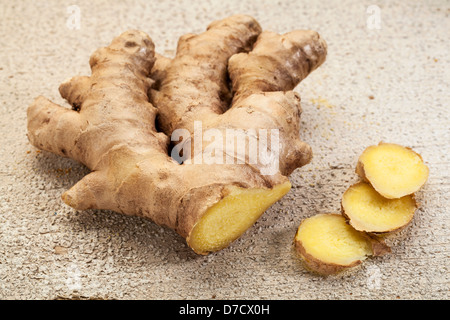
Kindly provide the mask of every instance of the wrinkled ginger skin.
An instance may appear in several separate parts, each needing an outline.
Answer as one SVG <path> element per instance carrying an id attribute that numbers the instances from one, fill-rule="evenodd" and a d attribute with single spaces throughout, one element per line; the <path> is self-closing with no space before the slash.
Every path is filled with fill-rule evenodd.
<path id="1" fill-rule="evenodd" d="M 249 16 L 237 15 L 212 23 L 203 34 L 182 36 L 175 58 L 169 59 L 155 54 L 152 39 L 142 31 L 130 30 L 115 38 L 108 47 L 98 49 L 90 58 L 92 73 L 89 77 L 75 77 L 60 85 L 60 93 L 72 106 L 72 110 L 59 106 L 40 95 L 27 109 L 29 141 L 36 147 L 81 162 L 93 171 L 61 196 L 65 203 L 78 210 L 103 209 L 144 217 L 174 230 L 189 241 L 190 233 L 206 212 L 237 187 L 250 190 L 268 190 L 288 182 L 288 174 L 311 160 L 311 148 L 299 138 L 301 108 L 299 95 L 291 91 L 296 84 L 325 59 L 326 45 L 322 44 L 324 50 L 313 51 L 321 57 L 315 59 L 303 56 L 304 48 L 297 53 L 284 51 L 281 47 L 272 51 L 286 56 L 293 55 L 299 59 L 289 60 L 300 69 L 291 71 L 302 76 L 291 76 L 292 80 L 271 87 L 252 87 L 251 93 L 228 108 L 232 100 L 232 92 L 238 92 L 241 86 L 249 85 L 236 67 L 229 75 L 235 79 L 243 78 L 228 88 L 228 62 L 234 54 L 251 51 L 261 31 L 259 24 Z M 180 165 L 169 156 L 170 136 L 175 128 L 189 129 L 193 141 L 192 125 L 195 120 L 203 121 L 204 129 L 215 128 L 224 133 L 227 128 L 252 129 L 280 129 L 280 169 L 272 175 L 261 174 L 262 164 L 198 164 L 194 161 Z M 266 65 L 261 76 L 279 72 L 280 64 Z M 319 46 L 316 35 L 312 33 L 309 43 L 302 32 L 303 43 L 313 48 Z M 265 43 L 264 36 L 255 46 L 255 50 Z M 194 247 L 195 252 L 202 254 L 210 253 Z M 191 155 L 193 161 L 203 155 L 198 153 Z M 249 69 L 255 76 L 258 71 Z M 258 54 L 250 59 L 260 59 Z M 236 159 L 245 155 L 235 154 Z"/>
<path id="2" fill-rule="evenodd" d="M 244 129 L 252 122 L 248 115 L 254 112 L 265 112 L 272 111 L 272 119 L 277 121 L 273 128 L 289 128 L 292 130 L 281 130 L 282 140 L 281 158 L 285 159 L 280 164 L 280 172 L 284 175 L 288 176 L 297 168 L 305 165 L 312 160 L 312 151 L 309 145 L 300 140 L 298 133 L 300 129 L 301 103 L 301 97 L 292 91 L 298 84 L 325 61 L 327 50 L 326 43 L 317 32 L 308 30 L 298 30 L 282 35 L 266 31 L 261 33 L 251 52 L 236 54 L 230 58 L 228 66 L 234 96 L 231 108 L 228 113 L 241 113 L 232 118 L 241 120 L 241 125 Z M 270 105 L 274 107 L 268 108 L 263 106 Z M 221 119 L 219 120 L 227 123 L 227 120 Z"/>
<path id="3" fill-rule="evenodd" d="M 157 133 L 154 125 L 157 111 L 147 100 L 146 93 L 150 84 L 145 76 L 154 60 L 153 53 L 153 46 L 145 46 L 146 42 L 152 43 L 149 37 L 137 31 L 131 31 L 123 34 L 113 41 L 113 47 L 102 48 L 91 57 L 92 72 L 91 81 L 93 85 L 84 99 L 79 112 L 61 107 L 39 96 L 28 109 L 28 136 L 32 144 L 42 149 L 77 160 L 93 171 L 62 195 L 64 202 L 78 210 L 95 209 L 106 209 L 130 215 L 136 215 L 149 218 L 158 224 L 167 226 L 175 230 L 184 237 L 187 237 L 194 224 L 207 209 L 227 194 L 227 186 L 237 185 L 246 188 L 267 187 L 266 181 L 255 174 L 250 167 L 227 165 L 210 165 L 204 169 L 201 165 L 181 166 L 168 156 L 169 139 L 162 133 Z M 130 41 L 142 44 L 132 51 L 128 46 Z M 72 92 L 69 82 L 63 84 L 64 92 Z M 116 46 L 118 42 L 124 43 L 123 48 Z M 74 78 L 74 85 L 78 86 L 78 78 Z M 287 180 L 280 176 L 279 182 Z"/>
<path id="4" fill-rule="evenodd" d="M 325 61 L 327 49 L 327 45 L 317 32 L 309 30 L 297 30 L 281 35 L 268 31 L 261 32 L 251 52 L 236 54 L 230 58 L 228 69 L 232 80 L 233 96 L 233 104 L 257 92 L 288 91 L 293 89 L 314 70 L 318 67 Z"/>
<path id="5" fill-rule="evenodd" d="M 91 57 L 90 62 L 93 74 L 89 77 L 75 77 L 60 86 L 60 93 L 72 106 L 76 105 L 80 112 L 69 110 L 53 103 L 40 95 L 27 110 L 28 124 L 28 137 L 31 143 L 37 147 L 54 153 L 74 159 L 84 164 L 91 170 L 99 170 L 99 164 L 107 153 L 113 148 L 129 144 L 127 140 L 132 141 L 135 146 L 141 148 L 149 144 L 160 152 L 166 151 L 167 137 L 156 132 L 154 124 L 156 111 L 152 105 L 147 102 L 146 90 L 149 86 L 147 74 L 154 62 L 154 46 L 150 38 L 140 31 L 128 31 L 115 39 L 109 47 L 97 50 Z M 147 136 L 156 136 L 155 141 L 147 142 Z"/>
<path id="6" fill-rule="evenodd" d="M 213 129 L 218 130 L 225 137 L 227 128 L 238 128 L 244 130 L 264 128 L 281 130 L 280 173 L 288 177 L 296 168 L 306 165 L 312 158 L 311 147 L 299 139 L 301 109 L 300 96 L 292 91 L 307 75 L 318 67 L 326 60 L 327 45 L 317 32 L 308 30 L 298 30 L 281 35 L 266 31 L 262 32 L 257 22 L 247 16 L 235 15 L 228 22 L 212 23 L 206 32 L 199 35 L 190 35 L 180 40 L 176 57 L 169 62 L 166 57 L 151 73 L 165 75 L 158 90 L 154 92 L 153 100 L 156 106 L 161 106 L 159 116 L 160 127 L 167 133 L 174 129 L 182 128 L 191 131 L 191 155 L 195 158 L 194 141 L 201 138 L 193 135 L 194 121 L 201 120 L 203 130 Z M 247 35 L 238 50 L 236 44 L 217 54 L 217 42 L 227 34 L 222 30 L 233 30 L 228 36 L 236 43 L 235 35 L 247 30 Z M 227 66 L 231 85 L 231 92 L 234 96 L 232 101 L 223 98 L 231 93 L 227 88 Z M 204 71 L 205 66 L 214 66 L 214 73 Z M 238 20 L 244 26 L 231 28 Z M 253 48 L 248 52 L 248 48 L 254 41 Z M 189 77 L 180 77 L 186 73 Z M 237 158 L 246 156 L 235 155 Z M 256 169 L 261 170 L 257 163 Z M 197 45 L 201 40 L 202 46 Z M 208 43 L 204 41 L 212 38 Z"/>
<path id="7" fill-rule="evenodd" d="M 236 53 L 250 50 L 262 30 L 257 21 L 251 17 L 244 15 L 235 15 L 228 18 L 211 23 L 205 32 L 198 35 L 188 34 L 181 37 L 178 43 L 176 55 L 165 69 L 165 76 L 161 81 L 159 92 L 150 98 L 156 106 L 165 106 L 159 110 L 159 124 L 163 132 L 169 135 L 177 128 L 187 129 L 192 132 L 194 120 L 202 119 L 212 114 L 221 114 L 226 111 L 231 99 L 231 94 L 227 82 L 227 69 L 228 59 Z"/>

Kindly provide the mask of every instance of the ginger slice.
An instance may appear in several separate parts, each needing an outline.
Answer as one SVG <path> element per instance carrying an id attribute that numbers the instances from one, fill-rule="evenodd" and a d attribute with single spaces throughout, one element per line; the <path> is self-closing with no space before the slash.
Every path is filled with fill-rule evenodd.
<path id="1" fill-rule="evenodd" d="M 414 215 L 417 205 L 413 195 L 409 195 L 396 199 L 388 199 L 382 196 L 369 184 L 365 182 L 360 182 L 350 187 L 344 194 L 342 198 L 342 209 L 343 215 L 349 219 L 349 223 L 357 230 L 362 231 L 379 233 L 390 232 L 404 227 L 411 221 Z"/>
<path id="2" fill-rule="evenodd" d="M 360 264 L 369 256 L 376 256 L 389 252 L 389 248 L 384 243 L 381 239 L 375 237 L 356 230 L 348 224 L 343 216 L 338 214 L 329 213 L 327 214 L 319 214 L 303 220 L 298 229 L 294 239 L 294 245 L 300 256 L 306 264 L 307 268 L 322 275 L 331 275 L 356 266 Z"/>
<path id="3" fill-rule="evenodd" d="M 356 172 L 360 177 L 372 184 L 376 191 L 386 198 L 392 199 L 395 198 L 400 198 L 406 195 L 412 194 L 417 191 L 423 186 L 427 179 L 429 174 L 429 169 L 424 163 L 422 157 L 411 149 L 397 144 L 387 143 L 381 143 L 376 146 L 370 146 L 362 153 L 358 161 Z"/>
<path id="4" fill-rule="evenodd" d="M 291 183 L 288 181 L 271 189 L 247 189 L 236 187 L 231 188 L 231 192 L 221 200 L 210 208 L 196 224 L 187 240 L 188 244 L 196 253 L 203 254 L 220 250 L 228 246 L 230 243 L 238 238 L 257 221 L 260 216 L 273 204 L 284 196 L 291 189 Z"/>

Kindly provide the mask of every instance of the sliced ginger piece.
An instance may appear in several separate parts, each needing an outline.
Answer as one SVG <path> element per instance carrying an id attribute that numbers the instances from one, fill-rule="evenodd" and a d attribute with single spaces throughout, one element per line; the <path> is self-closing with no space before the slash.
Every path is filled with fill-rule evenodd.
<path id="1" fill-rule="evenodd" d="M 358 161 L 356 172 L 360 177 L 372 184 L 376 191 L 386 198 L 392 199 L 395 198 L 400 198 L 406 195 L 412 194 L 417 191 L 423 186 L 427 179 L 429 174 L 429 169 L 424 163 L 422 157 L 411 149 L 395 144 L 382 142 L 376 146 L 370 146 L 362 153 Z"/>
<path id="2" fill-rule="evenodd" d="M 369 256 L 376 256 L 381 255 L 390 251 L 386 244 L 380 239 L 358 231 L 348 224 L 342 215 L 329 213 L 330 214 L 319 214 L 303 220 L 298 229 L 294 239 L 294 244 L 297 251 L 305 263 L 307 268 L 322 275 L 331 275 L 356 266 L 360 264 Z"/>
<path id="3" fill-rule="evenodd" d="M 226 248 L 230 243 L 238 238 L 257 221 L 260 216 L 273 204 L 284 196 L 291 189 L 291 183 L 288 181 L 271 189 L 247 189 L 236 187 L 232 188 L 231 192 L 208 210 L 195 226 L 187 240 L 188 243 L 195 252 L 201 254 L 205 254 Z"/>
<path id="4" fill-rule="evenodd" d="M 413 195 L 409 195 L 396 199 L 388 199 L 382 196 L 369 184 L 365 182 L 360 182 L 350 187 L 344 194 L 342 198 L 342 209 L 343 215 L 349 219 L 349 223 L 357 230 L 362 231 L 379 233 L 390 232 L 400 229 L 407 225 L 413 218 L 417 205 Z"/>

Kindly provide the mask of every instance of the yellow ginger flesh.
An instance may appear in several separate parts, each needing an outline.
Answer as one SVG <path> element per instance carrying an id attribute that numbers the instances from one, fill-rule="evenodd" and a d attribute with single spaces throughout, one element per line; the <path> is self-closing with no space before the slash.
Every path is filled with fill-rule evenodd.
<path id="1" fill-rule="evenodd" d="M 413 217 L 416 207 L 416 203 L 412 194 L 396 199 L 387 199 L 382 196 L 368 183 L 362 182 L 352 186 L 344 193 L 342 201 L 342 207 L 345 214 L 350 220 L 351 225 L 357 230 L 371 232 L 386 232 L 398 229 L 409 223 Z"/>
<path id="2" fill-rule="evenodd" d="M 189 240 L 190 245 L 200 252 L 213 252 L 224 248 L 229 243 L 236 239 L 255 223 L 260 216 L 274 203 L 284 196 L 290 190 L 291 186 L 289 181 L 270 189 L 245 189 L 237 187 L 233 188 L 230 194 L 210 208 L 196 225 L 191 233 Z"/>
<path id="3" fill-rule="evenodd" d="M 379 145 L 369 147 L 364 151 L 359 160 L 357 173 L 371 183 L 376 190 L 382 195 L 387 198 L 399 198 L 417 191 L 427 180 L 429 172 L 428 167 L 424 164 L 420 155 L 408 148 L 399 145 L 387 143 L 380 143 Z"/>
<path id="4" fill-rule="evenodd" d="M 296 235 L 295 240 L 300 241 L 306 252 L 315 258 L 326 263 L 331 263 L 339 265 L 349 265 L 359 260 L 361 261 L 365 260 L 367 256 L 373 254 L 370 245 L 365 237 L 346 223 L 343 216 L 335 214 L 319 214 L 303 221 L 300 226 Z"/>

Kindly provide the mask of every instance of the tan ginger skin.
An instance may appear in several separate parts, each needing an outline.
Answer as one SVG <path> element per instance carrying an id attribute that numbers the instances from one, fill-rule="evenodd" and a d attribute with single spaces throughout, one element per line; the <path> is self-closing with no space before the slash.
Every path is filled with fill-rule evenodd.
<path id="1" fill-rule="evenodd" d="M 293 170 L 306 164 L 311 160 L 311 148 L 298 137 L 301 109 L 299 95 L 291 90 L 326 59 L 326 44 L 315 31 L 296 31 L 281 35 L 270 32 L 262 32 L 258 22 L 248 16 L 236 15 L 212 23 L 205 32 L 198 35 L 186 35 L 180 38 L 176 56 L 170 59 L 154 54 L 154 43 L 146 33 L 135 30 L 130 30 L 115 38 L 108 47 L 98 49 L 90 58 L 91 77 L 74 77 L 60 86 L 60 94 L 73 106 L 72 110 L 60 106 L 41 96 L 37 97 L 27 110 L 29 140 L 37 148 L 79 161 L 93 171 L 62 195 L 63 202 L 78 210 L 93 209 L 106 209 L 129 215 L 141 216 L 172 229 L 184 237 L 195 252 L 203 254 L 222 249 L 246 230 L 238 226 L 235 233 L 205 247 L 193 243 L 190 239 L 194 228 L 210 209 L 230 195 L 241 195 L 240 202 L 250 193 L 254 199 L 262 199 L 271 192 L 263 211 L 255 207 L 254 221 L 268 207 L 284 195 L 290 188 L 288 176 Z M 178 163 L 169 156 L 170 136 L 175 129 L 186 128 L 193 134 L 193 121 L 202 121 L 203 129 L 215 128 L 223 132 L 228 128 L 251 129 L 280 129 L 280 169 L 273 175 L 262 175 L 260 164 L 208 164 Z M 198 153 L 190 155 L 193 159 L 202 155 Z M 214 213 L 227 217 L 227 212 Z M 217 233 L 211 225 L 211 235 Z M 229 89 L 227 73 L 232 85 Z M 283 190 L 274 194 L 278 187 Z"/>

